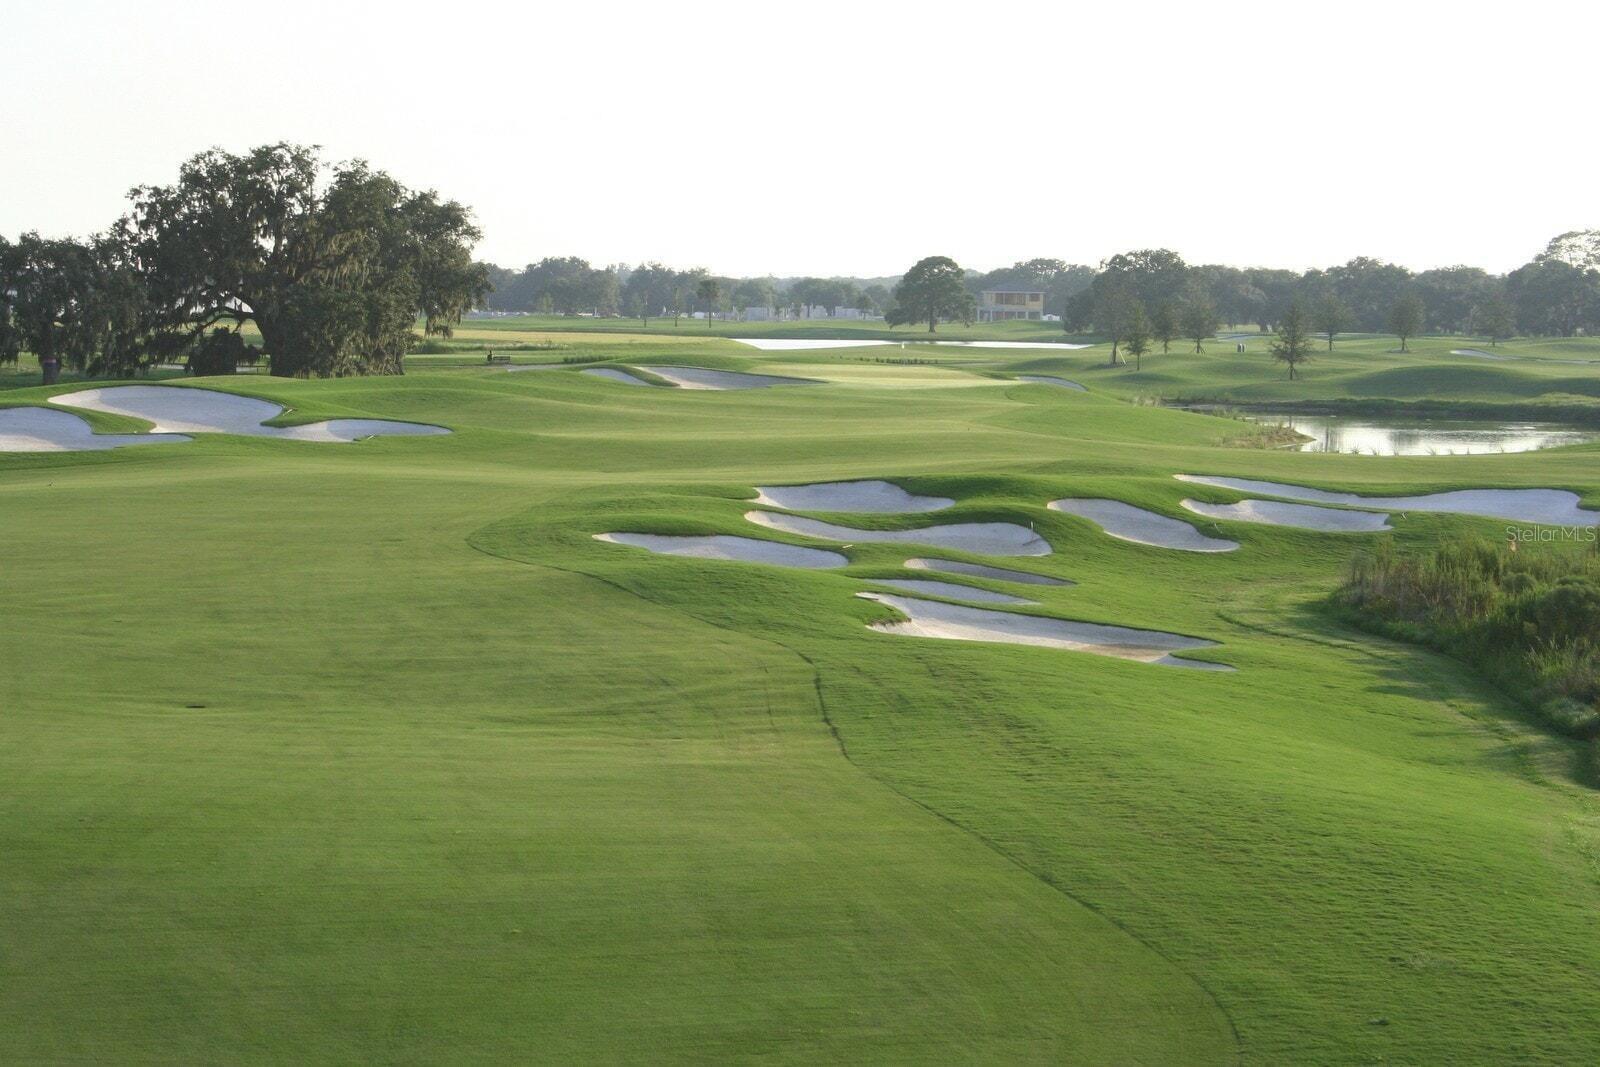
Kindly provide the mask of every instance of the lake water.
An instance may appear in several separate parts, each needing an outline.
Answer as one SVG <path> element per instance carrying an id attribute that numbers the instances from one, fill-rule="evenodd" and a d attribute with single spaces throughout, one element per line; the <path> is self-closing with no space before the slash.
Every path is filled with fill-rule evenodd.
<path id="1" fill-rule="evenodd" d="M 1387 455 L 1463 455 L 1525 452 L 1600 439 L 1600 431 L 1565 423 L 1358 416 L 1314 415 L 1253 411 L 1239 413 L 1247 419 L 1269 425 L 1286 425 L 1311 438 L 1300 447 L 1300 451 Z"/>

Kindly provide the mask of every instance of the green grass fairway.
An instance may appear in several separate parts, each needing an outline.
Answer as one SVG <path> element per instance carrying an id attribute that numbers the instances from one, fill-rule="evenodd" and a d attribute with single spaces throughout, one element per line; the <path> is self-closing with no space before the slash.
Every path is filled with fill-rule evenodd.
<path id="1" fill-rule="evenodd" d="M 1559 341 L 1519 341 L 1494 347 L 1460 338 L 1424 338 L 1410 341 L 1408 353 L 1400 353 L 1395 338 L 1381 336 L 1338 339 L 1331 353 L 1319 342 L 1315 355 L 1293 382 L 1269 354 L 1270 338 L 1249 338 L 1244 355 L 1235 353 L 1232 341 L 1206 341 L 1203 354 L 1194 355 L 1192 342 L 1174 344 L 1171 354 L 1146 356 L 1141 370 L 1110 366 L 1105 345 L 1023 361 L 1031 373 L 1067 373 L 1089 386 L 1127 397 L 1208 400 L 1242 403 L 1325 402 L 1376 405 L 1384 401 L 1458 406 L 1465 410 L 1496 407 L 1600 421 L 1600 339 L 1582 338 Z M 1455 350 L 1480 350 L 1502 358 L 1493 359 L 1453 354 Z"/>
<path id="2" fill-rule="evenodd" d="M 357 416 L 442 423 L 453 435 L 331 445 L 210 435 L 188 444 L 80 454 L 0 454 L 0 588 L 6 616 L 0 701 L 0 1063 L 816 1062 L 1166 1064 L 1591 1062 L 1600 1041 L 1600 808 L 1584 750 L 1544 733 L 1456 661 L 1340 628 L 1318 609 L 1361 537 L 1197 520 L 1240 550 L 1204 556 L 1122 542 L 1044 504 L 1057 496 L 1109 496 L 1182 518 L 1181 498 L 1236 499 L 1171 475 L 1209 473 L 1384 493 L 1493 486 L 1568 488 L 1600 508 L 1600 445 L 1507 456 L 1382 458 L 1243 449 L 1241 422 L 1125 402 L 1132 397 L 1429 399 L 1524 405 L 1600 403 L 1600 366 L 1452 358 L 1443 340 L 1394 357 L 1385 338 L 1345 343 L 1291 386 L 1262 354 L 1149 357 L 1142 372 L 1102 368 L 1106 351 L 906 350 L 936 364 L 873 363 L 871 350 L 763 353 L 716 338 L 596 335 L 560 319 L 559 349 L 515 353 L 518 362 L 675 363 L 826 378 L 808 388 L 716 392 L 625 386 L 562 369 L 514 374 L 449 354 L 413 359 L 405 378 L 295 381 L 245 375 L 203 383 L 288 404 L 290 421 Z M 1039 613 L 1202 636 L 1233 673 L 1184 671 L 1059 650 L 904 638 L 867 629 L 890 611 L 853 595 L 929 550 L 912 544 L 858 543 L 845 570 L 807 571 L 669 557 L 592 540 L 602 531 L 739 534 L 838 548 L 758 528 L 742 519 L 755 485 L 861 477 L 957 499 L 948 513 L 822 516 L 864 528 L 996 520 L 1033 524 L 1056 551 L 1014 564 L 1079 583 L 1026 589 Z M 1392 518 L 1402 547 L 1469 530 L 1502 537 L 1503 521 L 1415 513 Z M 1002 381 L 1030 371 L 1083 380 L 1090 393 Z M 0 404 L 41 403 L 46 389 L 0 391 Z M 545 326 L 497 319 L 534 342 Z"/>

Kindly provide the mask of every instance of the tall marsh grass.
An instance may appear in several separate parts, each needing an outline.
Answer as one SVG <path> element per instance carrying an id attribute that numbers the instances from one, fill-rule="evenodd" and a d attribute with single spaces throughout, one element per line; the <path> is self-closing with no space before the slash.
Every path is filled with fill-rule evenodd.
<path id="1" fill-rule="evenodd" d="M 1367 629 L 1430 646 L 1470 663 L 1527 704 L 1548 725 L 1572 737 L 1600 737 L 1600 551 L 1592 540 L 1587 545 L 1531 543 L 1517 549 L 1481 539 L 1465 539 L 1447 543 L 1428 554 L 1400 554 L 1389 542 L 1354 558 L 1334 602 L 1343 615 Z"/>

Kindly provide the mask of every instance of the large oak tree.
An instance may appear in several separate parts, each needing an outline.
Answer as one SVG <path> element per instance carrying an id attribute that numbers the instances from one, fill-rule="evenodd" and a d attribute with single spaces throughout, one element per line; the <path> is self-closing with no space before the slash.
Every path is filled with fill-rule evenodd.
<path id="1" fill-rule="evenodd" d="M 278 143 L 237 155 L 218 150 L 201 153 L 183 165 L 175 185 L 138 187 L 130 194 L 134 209 L 117 227 L 146 281 L 161 324 L 197 336 L 220 322 L 253 323 L 259 331 L 274 374 L 299 376 L 397 373 L 419 316 L 427 333 L 444 335 L 487 291 L 486 269 L 471 260 L 470 247 L 480 236 L 465 207 L 429 192 L 415 192 L 363 162 L 322 165 L 314 148 Z"/>
<path id="2" fill-rule="evenodd" d="M 893 293 L 894 306 L 887 313 L 886 320 L 890 326 L 926 321 L 930 333 L 935 332 L 940 318 L 955 319 L 970 323 L 975 315 L 975 300 L 965 286 L 965 273 L 954 260 L 942 255 L 922 259 L 912 267 L 895 287 Z"/>

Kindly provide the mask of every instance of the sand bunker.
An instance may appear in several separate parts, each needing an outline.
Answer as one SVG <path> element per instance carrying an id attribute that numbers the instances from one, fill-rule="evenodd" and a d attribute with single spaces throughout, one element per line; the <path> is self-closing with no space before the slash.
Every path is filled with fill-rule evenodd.
<path id="1" fill-rule="evenodd" d="M 645 370 L 686 390 L 732 390 L 820 384 L 822 383 L 809 379 L 673 366 L 640 366 Z"/>
<path id="2" fill-rule="evenodd" d="M 1028 528 L 1008 523 L 965 523 L 935 526 L 909 530 L 864 530 L 791 515 L 762 511 L 745 512 L 745 518 L 755 524 L 793 534 L 850 543 L 885 542 L 924 544 L 978 554 L 1014 556 L 1036 556 L 1050 554 L 1050 544 Z"/>
<path id="3" fill-rule="evenodd" d="M 651 383 L 624 371 L 611 368 L 598 367 L 585 369 L 579 373 L 601 378 L 611 381 L 634 386 L 649 386 Z"/>
<path id="4" fill-rule="evenodd" d="M 1497 361 L 1511 361 L 1515 357 L 1497 353 L 1493 353 L 1479 349 L 1466 348 L 1468 349 L 1452 349 L 1449 354 L 1454 355 L 1471 357 Z"/>
<path id="5" fill-rule="evenodd" d="M 1077 391 L 1087 391 L 1085 386 L 1071 380 L 1054 376 L 1034 375 L 1018 375 L 1016 380 L 1030 383 L 1048 385 L 1065 388 Z"/>
<path id="6" fill-rule="evenodd" d="M 944 572 L 1026 584 L 1052 586 L 1069 586 L 1075 583 L 1066 580 L 1033 573 L 986 565 L 932 558 L 910 558 L 903 563 L 909 569 Z"/>
<path id="7" fill-rule="evenodd" d="M 1284 483 L 1213 476 L 1177 475 L 1178 480 L 1253 493 L 1259 493 L 1318 503 L 1337 504 L 1374 509 L 1452 513 L 1553 525 L 1586 526 L 1600 525 L 1600 512 L 1580 509 L 1578 494 L 1562 490 L 1544 489 L 1481 489 L 1453 491 L 1413 496 L 1372 496 L 1328 491 Z"/>
<path id="8" fill-rule="evenodd" d="M 379 435 L 435 435 L 451 433 L 447 428 L 431 425 L 375 419 L 339 419 L 291 427 L 267 427 L 261 423 L 280 414 L 285 409 L 273 402 L 205 389 L 155 386 L 121 386 L 80 391 L 50 398 L 54 404 L 136 417 L 154 423 L 154 433 L 225 433 L 327 443 L 348 443 Z"/>
<path id="9" fill-rule="evenodd" d="M 1160 632 L 979 609 L 886 594 L 864 592 L 856 595 L 887 605 L 907 616 L 907 621 L 874 624 L 873 628 L 884 632 L 921 637 L 1053 647 L 1163 665 L 1206 670 L 1232 671 L 1230 666 L 1177 658 L 1172 653 L 1216 646 L 1216 642 Z"/>
<path id="10" fill-rule="evenodd" d="M 1202 534 L 1190 524 L 1115 500 L 1087 498 L 1067 498 L 1049 502 L 1048 507 L 1086 519 L 1099 525 L 1108 535 L 1124 540 L 1165 548 L 1197 552 L 1228 552 L 1240 547 L 1234 541 L 1208 537 Z"/>
<path id="11" fill-rule="evenodd" d="M 911 579 L 886 579 L 874 578 L 869 580 L 875 584 L 887 586 L 909 592 L 971 602 L 1022 605 L 1034 604 L 1035 602 L 1014 595 L 937 580 Z"/>
<path id="12" fill-rule="evenodd" d="M 81 417 L 65 412 L 35 407 L 0 408 L 0 452 L 47 452 L 92 451 L 147 444 L 179 443 L 191 440 L 188 436 L 177 434 L 96 434 Z"/>
<path id="13" fill-rule="evenodd" d="M 1339 510 L 1311 505 L 1249 499 L 1230 504 L 1217 504 L 1185 499 L 1180 504 L 1186 509 L 1208 518 L 1292 527 L 1323 532 L 1375 532 L 1393 529 L 1387 522 L 1387 513 Z"/>
<path id="14" fill-rule="evenodd" d="M 793 511 L 900 513 L 928 512 L 949 507 L 955 502 L 951 498 L 920 496 L 912 494 L 892 483 L 879 480 L 862 480 L 785 486 L 758 486 L 757 503 Z"/>
<path id="15" fill-rule="evenodd" d="M 641 548 L 658 553 L 696 558 L 746 562 L 815 569 L 837 568 L 848 564 L 847 556 L 835 552 L 731 535 L 676 536 L 630 533 L 604 533 L 593 535 L 596 540 Z"/>

